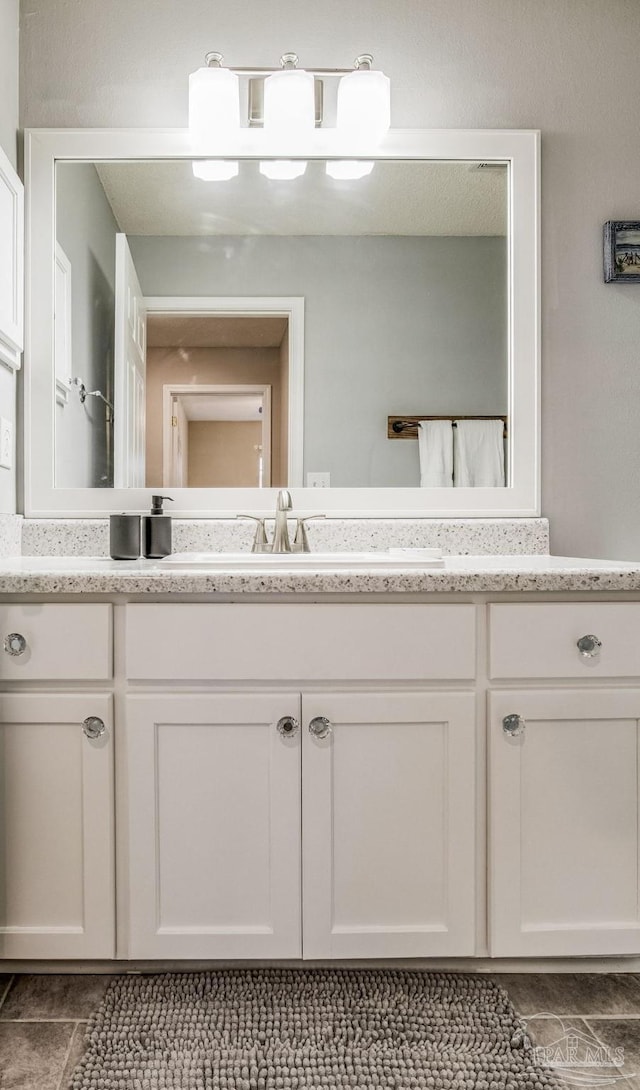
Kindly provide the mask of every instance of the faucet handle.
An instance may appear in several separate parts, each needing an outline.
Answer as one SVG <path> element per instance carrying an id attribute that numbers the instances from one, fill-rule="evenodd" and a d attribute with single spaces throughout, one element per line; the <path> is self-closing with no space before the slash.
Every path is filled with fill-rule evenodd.
<path id="1" fill-rule="evenodd" d="M 324 514 L 309 515 L 311 516 L 299 517 L 297 520 L 296 529 L 292 549 L 299 552 L 310 553 L 310 547 L 305 524 L 310 520 L 315 519 L 321 519 L 327 516 Z"/>
<path id="2" fill-rule="evenodd" d="M 264 517 L 259 517 L 248 514 L 238 514 L 235 519 L 250 519 L 256 522 L 256 529 L 251 551 L 257 553 L 268 551 L 270 547 L 266 533 L 265 522 Z"/>

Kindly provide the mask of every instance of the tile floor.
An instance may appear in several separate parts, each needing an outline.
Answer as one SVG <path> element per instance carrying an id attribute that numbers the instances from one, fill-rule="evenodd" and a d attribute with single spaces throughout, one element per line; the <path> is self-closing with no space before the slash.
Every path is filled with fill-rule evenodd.
<path id="1" fill-rule="evenodd" d="M 72 1070 L 82 1053 L 86 1021 L 99 1002 L 109 982 L 109 976 L 83 975 L 0 975 L 0 1090 L 66 1090 Z M 624 1049 L 623 1079 L 619 1080 L 620 1070 L 614 1070 L 618 1090 L 640 1090 L 640 975 L 566 974 L 497 975 L 497 980 L 508 990 L 518 1014 L 532 1020 L 529 1024 L 537 1043 L 547 1045 L 568 1030 L 578 1040 L 596 1040 L 609 1047 Z M 611 1073 L 603 1069 L 603 1081 Z M 562 1016 L 562 1024 L 553 1016 Z M 585 1075 L 593 1078 L 593 1070 Z"/>

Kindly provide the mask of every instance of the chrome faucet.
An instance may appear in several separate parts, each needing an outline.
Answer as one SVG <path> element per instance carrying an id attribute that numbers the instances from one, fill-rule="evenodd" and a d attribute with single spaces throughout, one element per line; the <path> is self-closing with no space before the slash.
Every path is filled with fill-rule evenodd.
<path id="1" fill-rule="evenodd" d="M 290 493 L 287 489 L 281 489 L 278 493 L 276 504 L 274 535 L 271 550 L 274 553 L 286 553 L 291 552 L 291 544 L 288 531 L 288 518 L 287 513 L 292 510 L 292 501 Z"/>
<path id="2" fill-rule="evenodd" d="M 254 520 L 256 524 L 256 531 L 251 552 L 256 553 L 273 553 L 280 554 L 294 552 L 310 552 L 309 542 L 306 530 L 306 522 L 315 518 L 324 518 L 325 514 L 298 517 L 294 541 L 289 540 L 288 517 L 293 508 L 291 495 L 288 489 L 281 489 L 278 493 L 276 504 L 275 521 L 273 541 L 269 542 L 265 527 L 265 518 L 247 514 L 237 515 L 236 518 L 248 518 Z"/>

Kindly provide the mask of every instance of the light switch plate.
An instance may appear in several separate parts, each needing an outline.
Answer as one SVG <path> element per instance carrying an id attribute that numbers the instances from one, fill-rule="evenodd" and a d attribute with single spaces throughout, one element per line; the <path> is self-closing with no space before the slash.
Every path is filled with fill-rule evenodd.
<path id="1" fill-rule="evenodd" d="M 11 469 L 13 465 L 13 423 L 5 418 L 0 418 L 0 466 L 7 469 Z"/>
<path id="2" fill-rule="evenodd" d="M 330 487 L 330 472 L 307 472 L 307 487 L 318 488 Z"/>

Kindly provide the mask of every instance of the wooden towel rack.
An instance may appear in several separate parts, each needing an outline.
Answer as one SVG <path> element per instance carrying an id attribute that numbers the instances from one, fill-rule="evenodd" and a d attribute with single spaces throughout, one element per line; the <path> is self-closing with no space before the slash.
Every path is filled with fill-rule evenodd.
<path id="1" fill-rule="evenodd" d="M 389 416 L 387 436 L 390 439 L 416 439 L 418 435 L 418 425 L 420 421 L 429 420 L 449 420 L 455 428 L 455 420 L 491 420 L 502 419 L 504 426 L 504 438 L 508 436 L 508 416 L 497 414 L 488 416 L 469 414 L 452 414 L 450 415 L 422 415 L 400 416 Z"/>

